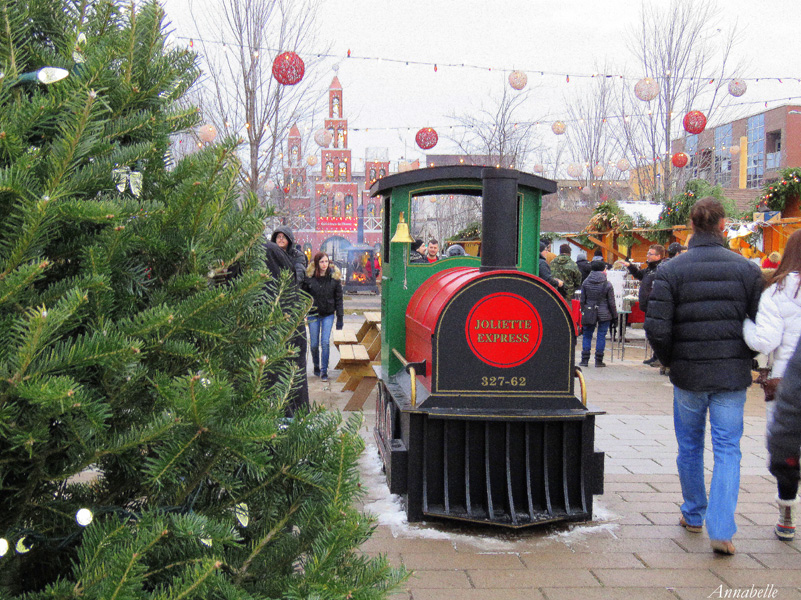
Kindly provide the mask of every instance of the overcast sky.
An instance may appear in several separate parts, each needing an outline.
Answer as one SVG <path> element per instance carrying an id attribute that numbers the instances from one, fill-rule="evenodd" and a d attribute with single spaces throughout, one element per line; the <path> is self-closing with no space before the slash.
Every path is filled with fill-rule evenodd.
<path id="1" fill-rule="evenodd" d="M 415 131 L 427 125 L 437 128 L 441 141 L 430 153 L 445 153 L 457 151 L 447 137 L 452 134 L 450 115 L 476 111 L 507 84 L 508 69 L 519 69 L 528 73 L 531 98 L 523 116 L 531 120 L 543 119 L 542 135 L 546 142 L 554 141 L 549 122 L 565 118 L 565 98 L 583 93 L 588 82 L 576 76 L 593 73 L 605 63 L 613 73 L 641 77 L 626 42 L 629 32 L 638 24 L 640 5 L 630 0 L 544 0 L 325 0 L 322 16 L 322 34 L 339 58 L 330 60 L 321 88 L 321 98 L 334 74 L 338 76 L 344 91 L 344 112 L 351 128 L 349 142 L 358 171 L 366 147 L 388 147 L 390 160 L 424 158 L 414 142 Z M 754 102 L 737 107 L 727 120 L 762 111 L 767 100 L 768 107 L 801 102 L 801 0 L 721 0 L 720 21 L 710 34 L 718 37 L 736 23 L 739 31 L 734 52 L 735 61 L 743 59 L 749 64 L 742 77 L 766 79 L 748 82 L 748 91 L 738 102 Z M 214 33 L 198 32 L 190 16 L 192 12 L 212 15 L 219 10 L 220 0 L 165 0 L 166 9 L 178 36 L 209 37 Z M 345 58 L 349 49 L 352 55 L 437 63 L 438 68 Z M 498 70 L 446 67 L 447 63 L 487 66 Z M 539 75 L 540 71 L 572 74 L 569 84 L 564 75 Z M 797 99 L 772 102 L 789 96 Z M 668 0 L 652 0 L 664 6 Z"/>

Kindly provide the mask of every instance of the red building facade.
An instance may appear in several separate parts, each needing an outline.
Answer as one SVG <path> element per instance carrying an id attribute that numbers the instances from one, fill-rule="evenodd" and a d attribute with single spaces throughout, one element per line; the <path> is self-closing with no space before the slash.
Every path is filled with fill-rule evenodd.
<path id="1" fill-rule="evenodd" d="M 311 156 L 304 160 L 300 131 L 294 125 L 290 132 L 284 169 L 285 193 L 290 214 L 279 221 L 291 227 L 299 244 L 312 253 L 322 249 L 337 260 L 346 247 L 357 244 L 359 208 L 363 207 L 363 243 L 380 249 L 381 235 L 380 207 L 375 200 L 369 198 L 369 188 L 373 180 L 389 173 L 389 161 L 365 160 L 365 174 L 354 174 L 352 154 L 348 144 L 348 121 L 344 116 L 343 90 L 338 78 L 334 77 L 328 91 L 328 116 L 323 123 L 332 140 L 328 145 L 320 148 L 319 160 Z M 320 167 L 319 173 L 308 173 L 309 166 Z"/>

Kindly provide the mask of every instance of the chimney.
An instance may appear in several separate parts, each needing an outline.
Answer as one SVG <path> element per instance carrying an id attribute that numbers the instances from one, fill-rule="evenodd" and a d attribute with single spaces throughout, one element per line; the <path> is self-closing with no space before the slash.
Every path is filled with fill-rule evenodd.
<path id="1" fill-rule="evenodd" d="M 495 168 L 483 168 L 482 173 L 482 233 L 481 264 L 480 268 L 482 272 L 502 269 L 517 270 L 518 230 L 518 201 L 517 197 L 518 179 L 518 172 L 514 170 Z"/>

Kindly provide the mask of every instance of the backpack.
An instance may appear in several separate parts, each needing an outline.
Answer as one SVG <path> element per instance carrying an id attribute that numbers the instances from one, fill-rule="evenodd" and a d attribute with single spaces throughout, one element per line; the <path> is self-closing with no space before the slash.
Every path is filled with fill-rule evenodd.
<path id="1" fill-rule="evenodd" d="M 582 313 L 582 317 L 581 322 L 582 326 L 593 326 L 597 324 L 598 318 L 598 308 L 599 304 L 597 301 L 587 302 L 587 305 L 583 308 Z"/>

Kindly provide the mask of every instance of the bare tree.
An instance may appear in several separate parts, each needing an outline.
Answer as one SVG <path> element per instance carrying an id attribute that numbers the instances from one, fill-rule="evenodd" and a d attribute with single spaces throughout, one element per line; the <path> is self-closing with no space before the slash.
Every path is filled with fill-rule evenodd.
<path id="1" fill-rule="evenodd" d="M 722 13 L 716 0 L 672 0 L 668 6 L 658 3 L 643 5 L 640 26 L 631 34 L 630 49 L 637 58 L 643 77 L 649 76 L 659 84 L 659 96 L 647 103 L 635 98 L 632 86 L 626 86 L 620 103 L 626 117 L 621 124 L 624 139 L 640 175 L 639 180 L 644 194 L 659 199 L 668 198 L 674 191 L 678 176 L 670 167 L 672 137 L 682 131 L 680 122 L 689 110 L 702 110 L 708 119 L 712 119 L 726 98 L 725 90 L 729 80 L 737 70 L 731 67 L 731 56 L 737 25 L 725 33 L 718 25 Z"/>
<path id="2" fill-rule="evenodd" d="M 614 166 L 614 159 L 622 157 L 622 149 L 615 131 L 615 121 L 609 117 L 614 115 L 616 107 L 613 80 L 602 74 L 592 79 L 589 90 L 573 97 L 567 101 L 567 113 L 571 121 L 568 136 L 568 149 L 573 160 L 582 166 L 582 173 L 577 178 L 581 185 L 589 188 L 590 193 L 586 199 L 592 204 L 597 203 L 604 182 L 619 176 L 619 172 Z"/>
<path id="3" fill-rule="evenodd" d="M 504 84 L 502 93 L 491 100 L 490 107 L 482 106 L 478 111 L 452 117 L 459 125 L 460 136 L 453 138 L 462 152 L 469 155 L 486 156 L 502 167 L 521 169 L 534 151 L 541 147 L 541 143 L 536 134 L 535 121 L 522 115 L 522 108 L 529 100 L 530 90 L 517 92 Z"/>
<path id="4" fill-rule="evenodd" d="M 309 116 L 315 103 L 320 100 L 321 93 L 314 91 L 319 82 L 320 55 L 328 50 L 319 46 L 317 17 L 321 0 L 221 0 L 221 12 L 207 18 L 216 20 L 205 25 L 196 22 L 200 31 L 215 31 L 214 39 L 226 40 L 224 46 L 200 41 L 207 66 L 207 78 L 204 83 L 209 93 L 203 95 L 201 105 L 205 118 L 224 134 L 239 135 L 245 141 L 241 156 L 243 185 L 262 199 L 270 196 L 264 184 L 271 179 L 281 188 L 283 154 L 282 150 L 292 124 Z M 303 57 L 305 64 L 305 75 L 300 83 L 290 86 L 280 84 L 272 77 L 272 63 L 275 56 L 284 51 L 293 51 Z M 282 198 L 281 194 L 273 194 L 272 198 Z M 299 162 L 304 157 L 295 157 Z"/>

